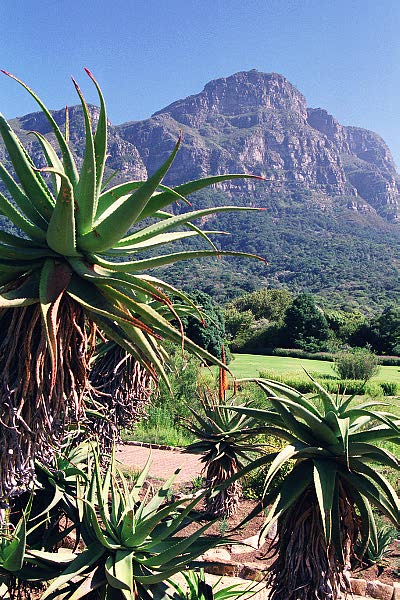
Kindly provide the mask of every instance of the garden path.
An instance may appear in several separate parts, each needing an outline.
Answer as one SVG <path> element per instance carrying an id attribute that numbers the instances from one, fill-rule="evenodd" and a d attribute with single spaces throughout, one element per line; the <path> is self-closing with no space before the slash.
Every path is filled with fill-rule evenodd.
<path id="1" fill-rule="evenodd" d="M 179 468 L 181 469 L 175 480 L 176 483 L 189 483 L 200 474 L 203 466 L 198 455 L 186 453 L 175 449 L 174 451 L 157 449 L 141 446 L 123 444 L 118 447 L 116 456 L 117 460 L 133 469 L 142 469 L 145 465 L 151 452 L 152 457 L 152 461 L 150 469 L 150 476 L 166 480 Z"/>

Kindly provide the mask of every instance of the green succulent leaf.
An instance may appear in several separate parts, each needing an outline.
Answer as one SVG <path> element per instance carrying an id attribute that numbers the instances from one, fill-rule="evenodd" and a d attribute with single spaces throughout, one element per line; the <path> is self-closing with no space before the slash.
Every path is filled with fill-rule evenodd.
<path id="1" fill-rule="evenodd" d="M 23 279 L 18 287 L 5 292 L 0 293 L 0 307 L 3 308 L 26 306 L 37 303 L 39 300 L 39 274 L 37 271 L 28 277 Z"/>
<path id="2" fill-rule="evenodd" d="M 99 97 L 100 105 L 100 111 L 96 131 L 94 137 L 95 163 L 96 169 L 96 190 L 93 214 L 93 220 L 97 212 L 97 202 L 102 188 L 103 182 L 104 169 L 107 156 L 107 116 L 105 103 L 101 88 L 91 72 L 85 68 L 85 71 L 95 85 Z"/>
<path id="3" fill-rule="evenodd" d="M 43 218 L 46 223 L 51 217 L 54 201 L 45 183 L 40 175 L 37 171 L 18 138 L 4 117 L 0 113 L 0 132 L 8 152 L 17 176 L 26 195 L 30 198 L 33 205 L 36 210 Z"/>
<path id="4" fill-rule="evenodd" d="M 24 513 L 19 521 L 13 535 L 13 539 L 1 550 L 2 558 L 0 555 L 0 565 L 3 569 L 12 573 L 17 572 L 21 569 L 23 565 L 26 545 L 26 517 Z"/>
<path id="5" fill-rule="evenodd" d="M 90 566 L 95 564 L 104 554 L 104 548 L 97 543 L 93 543 L 86 549 L 76 556 L 60 576 L 55 579 L 45 591 L 42 596 L 42 600 L 50 598 L 54 591 L 60 589 L 72 579 L 87 570 Z"/>
<path id="6" fill-rule="evenodd" d="M 63 158 L 66 174 L 69 178 L 74 186 L 79 178 L 74 160 L 68 146 L 68 110 L 66 110 L 66 135 L 64 137 L 52 115 L 45 105 L 32 89 L 30 88 L 22 81 L 15 76 L 1 69 L 1 72 L 15 80 L 32 96 L 40 107 L 49 122 L 58 142 Z"/>
<path id="7" fill-rule="evenodd" d="M 92 129 L 91 117 L 88 106 L 76 81 L 73 78 L 73 82 L 81 102 L 85 124 L 85 132 L 86 144 L 82 167 L 78 183 L 76 187 L 76 196 L 79 206 L 79 210 L 77 214 L 78 235 L 83 235 L 92 229 L 94 215 L 96 210 L 97 198 L 97 181 L 96 168 L 95 147 Z"/>
<path id="8" fill-rule="evenodd" d="M 195 192 L 215 184 L 237 179 L 252 179 L 263 180 L 263 177 L 245 174 L 227 174 L 223 175 L 218 175 L 188 182 L 175 187 L 173 191 L 184 197 L 185 197 Z M 174 194 L 169 190 L 152 197 L 145 208 L 141 211 L 140 218 L 141 220 L 153 215 L 156 212 L 161 210 L 172 203 L 175 198 Z"/>
<path id="9" fill-rule="evenodd" d="M 60 176 L 56 173 L 64 173 L 64 167 L 56 152 L 53 147 L 45 137 L 45 136 L 38 132 L 34 131 L 29 132 L 36 137 L 42 148 L 48 163 L 48 166 L 55 170 L 51 172 L 54 194 L 57 196 L 59 193 L 61 185 Z"/>
<path id="10" fill-rule="evenodd" d="M 16 205 L 21 212 L 25 216 L 37 227 L 45 231 L 47 226 L 47 222 L 35 208 L 28 197 L 19 186 L 1 163 L 0 164 L 0 177 L 3 181 L 9 193 L 15 202 Z"/>
<path id="11" fill-rule="evenodd" d="M 214 214 L 224 212 L 258 210 L 260 209 L 234 206 L 228 206 L 224 207 L 210 208 L 200 210 L 187 212 L 176 216 L 172 216 L 168 219 L 154 224 L 147 227 L 122 239 L 116 245 L 116 247 L 122 247 L 129 246 L 143 242 L 168 231 L 177 226 L 179 226 L 210 214 Z"/>
<path id="12" fill-rule="evenodd" d="M 18 209 L 0 192 L 0 213 L 7 217 L 8 219 L 31 238 L 35 240 L 45 241 L 46 237 L 45 233 L 45 229 L 41 229 L 25 217 L 25 215 Z"/>
<path id="13" fill-rule="evenodd" d="M 326 542 L 328 546 L 331 540 L 332 530 L 332 510 L 334 499 L 334 495 L 336 487 L 336 466 L 328 461 L 314 459 L 314 483 L 322 520 Z"/>
<path id="14" fill-rule="evenodd" d="M 218 251 L 217 253 L 213 250 L 201 250 L 197 251 L 190 251 L 174 253 L 147 259 L 143 259 L 134 261 L 118 262 L 111 262 L 104 259 L 97 255 L 89 255 L 92 260 L 104 268 L 117 272 L 122 272 L 133 273 L 190 259 L 215 256 L 219 257 L 228 256 L 243 257 L 261 260 L 265 262 L 262 258 L 252 254 L 242 252 L 226 251 Z"/>
<path id="15" fill-rule="evenodd" d="M 167 172 L 175 157 L 180 144 L 181 139 L 180 137 L 172 153 L 155 174 L 146 181 L 130 196 L 122 201 L 117 201 L 94 222 L 92 231 L 81 235 L 78 239 L 78 244 L 81 250 L 92 252 L 97 252 L 106 250 L 111 247 L 115 246 L 128 230 L 133 225 Z"/>

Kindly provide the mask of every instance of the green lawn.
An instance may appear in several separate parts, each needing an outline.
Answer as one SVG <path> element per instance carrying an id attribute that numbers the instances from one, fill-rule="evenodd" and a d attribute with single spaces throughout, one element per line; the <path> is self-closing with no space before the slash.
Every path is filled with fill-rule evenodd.
<path id="1" fill-rule="evenodd" d="M 242 354 L 234 354 L 233 359 L 229 365 L 230 370 L 237 378 L 258 377 L 261 370 L 275 371 L 278 374 L 295 374 L 304 373 L 303 368 L 312 373 L 317 373 L 329 375 L 336 375 L 332 368 L 333 363 L 326 361 L 295 358 L 288 357 Z M 384 381 L 391 382 L 400 382 L 400 366 L 381 366 L 378 375 L 371 380 L 378 382 Z"/>

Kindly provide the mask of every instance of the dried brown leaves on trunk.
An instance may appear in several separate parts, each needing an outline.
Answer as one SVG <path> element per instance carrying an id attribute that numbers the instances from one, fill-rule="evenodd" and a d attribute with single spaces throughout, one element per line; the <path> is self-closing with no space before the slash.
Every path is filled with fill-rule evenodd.
<path id="1" fill-rule="evenodd" d="M 295 505 L 278 520 L 277 535 L 272 546 L 272 551 L 276 558 L 270 568 L 267 584 L 272 587 L 270 600 L 335 600 L 339 598 L 346 598 L 350 590 L 349 574 L 350 560 L 355 540 L 358 534 L 358 520 L 353 507 L 343 493 L 340 499 L 341 541 L 344 557 L 344 565 L 338 558 L 332 544 L 327 547 L 317 500 L 314 492 L 310 491 L 301 496 Z"/>
<path id="2" fill-rule="evenodd" d="M 92 321 L 86 318 L 80 305 L 64 294 L 58 311 L 56 328 L 57 344 L 57 371 L 53 379 L 52 366 L 39 304 L 26 307 L 0 310 L 0 325 L 2 333 L 0 348 L 0 371 L 2 375 L 2 386 L 0 392 L 0 500 L 17 495 L 29 487 L 34 477 L 34 458 L 38 457 L 45 460 L 55 449 L 66 425 L 80 420 L 83 412 L 83 399 L 89 385 L 88 374 L 88 363 L 94 348 L 96 328 Z"/>

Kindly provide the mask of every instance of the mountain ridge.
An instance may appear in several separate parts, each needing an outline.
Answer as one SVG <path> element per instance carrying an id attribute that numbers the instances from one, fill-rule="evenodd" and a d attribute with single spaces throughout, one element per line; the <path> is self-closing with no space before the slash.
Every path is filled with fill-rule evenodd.
<path id="1" fill-rule="evenodd" d="M 228 261 L 223 269 L 210 267 L 211 279 L 204 274 L 202 265 L 191 270 L 198 275 L 198 286 L 222 297 L 264 285 L 283 285 L 298 290 L 320 291 L 327 299 L 345 294 L 357 305 L 366 300 L 374 306 L 395 299 L 399 290 L 400 180 L 388 147 L 379 135 L 366 129 L 342 125 L 325 109 L 308 107 L 304 96 L 282 75 L 251 70 L 210 81 L 201 92 L 173 102 L 144 120 L 128 122 L 115 126 L 110 123 L 108 173 L 118 170 L 114 183 L 129 179 L 142 179 L 156 170 L 172 150 L 180 129 L 183 133 L 182 146 L 164 183 L 171 185 L 209 175 L 231 172 L 251 173 L 265 177 L 268 181 L 238 180 L 219 185 L 214 193 L 198 194 L 194 200 L 198 207 L 215 202 L 260 206 L 268 209 L 266 218 L 247 214 L 233 219 L 226 215 L 218 217 L 218 223 L 233 233 L 230 241 L 219 241 L 222 248 L 251 251 L 265 255 L 271 265 L 264 272 L 258 264 L 237 267 Z M 39 166 L 45 166 L 40 148 L 28 131 L 35 128 L 52 140 L 53 134 L 41 113 L 31 113 L 10 122 Z M 80 106 L 70 107 L 71 146 L 79 164 L 83 155 L 84 140 Z M 65 119 L 64 111 L 53 111 L 56 120 L 62 127 Z M 188 284 L 184 271 L 178 273 L 171 269 L 172 276 Z M 217 280 L 227 278 L 229 291 L 223 290 Z M 96 122 L 99 108 L 91 106 L 92 119 Z M 0 145 L 0 159 L 7 164 L 6 154 Z M 241 272 L 236 273 L 237 287 L 232 278 L 236 267 Z M 251 232 L 249 240 L 245 234 L 247 228 Z M 333 283 L 326 280 L 329 273 Z"/>

